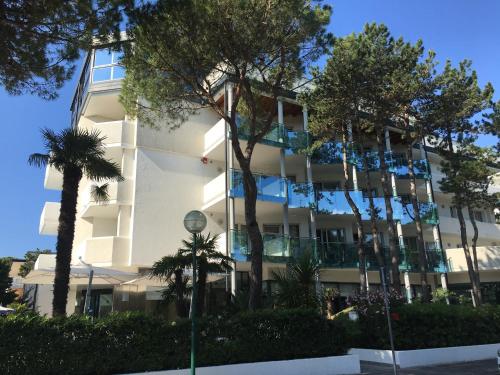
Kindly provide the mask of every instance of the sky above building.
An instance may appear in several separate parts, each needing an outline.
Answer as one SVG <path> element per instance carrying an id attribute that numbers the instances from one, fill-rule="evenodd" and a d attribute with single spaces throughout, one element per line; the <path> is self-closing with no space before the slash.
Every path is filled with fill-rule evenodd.
<path id="1" fill-rule="evenodd" d="M 386 24 L 394 36 L 413 42 L 422 39 L 426 48 L 434 50 L 441 67 L 448 58 L 455 64 L 464 59 L 471 59 L 482 86 L 489 80 L 497 90 L 494 98 L 500 101 L 500 0 L 422 0 L 418 1 L 386 0 L 339 0 L 325 2 L 334 6 L 330 29 L 337 37 L 361 31 L 366 23 L 374 22 Z M 55 249 L 55 236 L 39 236 L 38 227 L 41 212 L 45 201 L 59 201 L 60 192 L 45 190 L 43 186 L 44 170 L 31 167 L 26 163 L 30 153 L 43 151 L 39 128 L 46 127 L 59 130 L 70 125 L 70 106 L 77 79 L 76 75 L 61 89 L 57 100 L 47 101 L 29 95 L 10 97 L 0 86 L 0 109 L 3 131 L 0 137 L 0 148 L 3 152 L 3 161 L 0 165 L 0 196 L 2 196 L 0 220 L 0 256 L 10 256 L 21 257 L 26 251 L 38 248 L 45 249 Z M 482 139 L 483 144 L 489 143 L 489 139 Z"/>

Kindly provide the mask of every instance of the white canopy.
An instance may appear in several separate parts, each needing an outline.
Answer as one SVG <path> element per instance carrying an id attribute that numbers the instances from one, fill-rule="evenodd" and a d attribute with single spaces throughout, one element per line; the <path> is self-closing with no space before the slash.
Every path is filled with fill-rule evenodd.
<path id="1" fill-rule="evenodd" d="M 92 267 L 94 272 L 93 281 L 93 285 L 117 285 L 138 277 L 136 273 L 122 271 L 108 268 Z M 35 284 L 52 285 L 54 281 L 55 269 L 54 267 L 47 267 L 49 268 L 35 269 L 28 274 L 24 280 L 24 284 Z M 71 267 L 70 274 L 70 285 L 85 285 L 88 283 L 89 273 L 89 267 L 82 265 L 76 265 Z"/>
<path id="2" fill-rule="evenodd" d="M 0 305 L 0 315 L 7 315 L 7 314 L 15 312 L 15 310 L 11 308 L 4 307 Z"/>

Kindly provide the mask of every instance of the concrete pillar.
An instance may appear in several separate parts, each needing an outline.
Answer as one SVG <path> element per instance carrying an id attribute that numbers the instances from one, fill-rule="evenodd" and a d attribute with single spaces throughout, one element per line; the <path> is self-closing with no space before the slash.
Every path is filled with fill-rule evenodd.
<path id="1" fill-rule="evenodd" d="M 410 272 L 406 271 L 404 273 L 404 280 L 406 293 L 407 301 L 408 303 L 412 303 L 412 296 L 410 278 L 409 273 Z"/>
<path id="2" fill-rule="evenodd" d="M 356 165 L 353 165 L 352 168 L 352 172 L 353 188 L 355 191 L 359 190 L 357 172 Z M 353 141 L 352 128 L 352 124 L 349 124 L 348 127 L 348 141 L 351 146 Z"/>

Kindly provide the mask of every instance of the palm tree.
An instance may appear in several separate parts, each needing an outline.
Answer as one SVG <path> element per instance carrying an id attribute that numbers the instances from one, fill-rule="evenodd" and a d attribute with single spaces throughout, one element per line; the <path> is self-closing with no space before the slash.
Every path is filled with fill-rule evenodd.
<path id="1" fill-rule="evenodd" d="M 176 278 L 171 282 L 164 293 L 170 299 L 168 289 L 174 290 L 177 313 L 181 318 L 187 316 L 187 310 L 185 306 L 186 295 L 190 293 L 185 281 L 184 272 L 185 268 L 192 267 L 192 254 L 193 242 L 196 235 L 196 261 L 198 278 L 197 283 L 198 296 L 197 299 L 197 312 L 198 316 L 202 315 L 204 310 L 207 280 L 209 274 L 220 273 L 226 273 L 232 270 L 231 264 L 233 259 L 223 254 L 217 250 L 218 235 L 211 236 L 210 232 L 205 236 L 202 234 L 194 234 L 190 241 L 185 240 L 181 241 L 183 245 L 174 256 L 166 256 L 154 264 L 150 275 L 159 277 L 165 280 L 171 280 L 172 276 Z"/>
<path id="2" fill-rule="evenodd" d="M 162 294 L 163 300 L 168 303 L 169 302 L 175 301 L 176 311 L 178 317 L 187 318 L 189 310 L 189 302 L 188 298 L 191 292 L 191 289 L 188 285 L 188 277 L 184 276 L 184 270 L 192 264 L 192 259 L 190 256 L 181 254 L 179 250 L 176 255 L 166 256 L 154 263 L 150 273 L 151 277 L 156 277 L 167 282 L 167 286 Z"/>
<path id="3" fill-rule="evenodd" d="M 28 161 L 30 165 L 41 167 L 48 165 L 54 168 L 63 174 L 63 182 L 56 249 L 56 261 L 53 296 L 53 316 L 65 316 L 66 308 L 69 283 L 71 259 L 75 225 L 79 184 L 83 176 L 98 182 L 113 180 L 121 181 L 120 167 L 115 163 L 105 159 L 105 148 L 103 144 L 105 137 L 100 136 L 99 131 L 74 128 L 69 128 L 57 133 L 49 129 L 42 129 L 41 133 L 44 141 L 44 147 L 47 153 L 35 153 L 30 156 Z M 92 195 L 95 201 L 107 200 L 107 182 L 100 186 L 92 189 Z"/>
<path id="4" fill-rule="evenodd" d="M 315 276 L 319 270 L 319 264 L 315 259 L 311 252 L 305 252 L 295 260 L 287 264 L 286 270 L 282 271 L 272 271 L 273 277 L 277 283 L 278 289 L 273 296 L 276 298 L 276 305 L 286 308 L 313 307 L 318 307 L 319 303 L 315 288 Z"/>

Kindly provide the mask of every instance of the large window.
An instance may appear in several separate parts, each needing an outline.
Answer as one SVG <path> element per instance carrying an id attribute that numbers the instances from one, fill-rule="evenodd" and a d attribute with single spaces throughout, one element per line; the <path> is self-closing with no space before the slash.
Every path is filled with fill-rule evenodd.
<path id="1" fill-rule="evenodd" d="M 111 51 L 107 49 L 98 49 L 94 51 L 93 71 L 92 78 L 93 82 L 97 82 L 110 80 L 114 80 L 124 78 L 125 74 L 125 69 L 120 65 L 120 61 L 123 55 L 122 51 Z"/>

